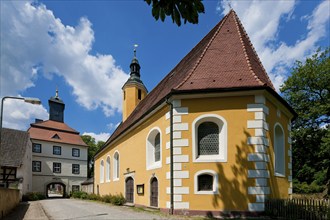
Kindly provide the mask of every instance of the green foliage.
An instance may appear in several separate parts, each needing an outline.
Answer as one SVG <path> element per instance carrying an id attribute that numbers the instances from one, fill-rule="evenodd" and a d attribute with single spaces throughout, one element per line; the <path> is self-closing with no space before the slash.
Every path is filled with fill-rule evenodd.
<path id="1" fill-rule="evenodd" d="M 173 23 L 176 23 L 179 27 L 181 24 L 181 19 L 183 19 L 184 23 L 188 22 L 193 24 L 197 24 L 198 22 L 199 14 L 205 12 L 204 6 L 202 2 L 202 0 L 145 0 L 145 1 L 148 5 L 152 5 L 152 15 L 157 21 L 160 17 L 161 21 L 165 21 L 166 16 L 171 16 Z"/>
<path id="2" fill-rule="evenodd" d="M 86 199 L 87 197 L 87 193 L 82 191 L 74 191 L 76 192 L 72 192 L 72 197 L 75 198 Z"/>
<path id="3" fill-rule="evenodd" d="M 122 194 L 116 195 L 112 195 L 110 194 L 102 196 L 95 194 L 88 194 L 85 192 L 81 191 L 77 191 L 72 193 L 72 197 L 81 199 L 90 200 L 101 201 L 106 203 L 110 203 L 114 205 L 120 206 L 124 204 L 126 201 L 123 195 Z"/>
<path id="4" fill-rule="evenodd" d="M 46 196 L 43 194 L 39 192 L 29 192 L 24 195 L 23 196 L 22 200 L 25 201 L 33 201 L 46 199 Z"/>
<path id="5" fill-rule="evenodd" d="M 101 199 L 100 195 L 94 194 L 88 194 L 87 197 L 87 199 L 92 200 L 98 201 L 96 200 L 101 201 Z"/>
<path id="6" fill-rule="evenodd" d="M 88 135 L 83 135 L 81 137 L 85 143 L 89 146 L 88 149 L 88 178 L 89 178 L 93 177 L 94 173 L 94 157 L 97 151 L 102 147 L 104 143 L 103 141 L 99 141 L 96 143 L 95 139 L 92 137 Z"/>
<path id="7" fill-rule="evenodd" d="M 315 182 L 313 182 L 310 184 L 309 184 L 305 182 L 300 183 L 298 180 L 294 180 L 293 183 L 293 191 L 294 193 L 305 194 L 318 193 L 322 192 L 325 188 L 325 187 L 320 185 Z"/>
<path id="8" fill-rule="evenodd" d="M 116 195 L 112 196 L 111 203 L 118 206 L 123 205 L 126 201 L 122 194 L 118 195 Z"/>
<path id="9" fill-rule="evenodd" d="M 319 50 L 304 62 L 297 61 L 293 69 L 292 74 L 282 86 L 281 91 L 284 98 L 294 109 L 297 112 L 298 116 L 293 123 L 292 133 L 293 163 L 293 178 L 297 181 L 294 187 L 295 191 L 304 193 L 319 192 L 329 180 L 329 173 L 328 168 L 330 165 L 330 130 L 329 126 L 330 120 L 330 53 L 330 47 L 323 51 Z"/>
<path id="10" fill-rule="evenodd" d="M 298 118 L 295 120 L 294 125 L 297 128 L 303 127 L 304 128 L 309 128 L 311 127 L 316 128 L 325 123 L 330 123 L 330 56 L 329 58 L 330 48 L 325 49 L 322 53 L 319 49 L 311 58 L 307 58 L 305 62 L 297 61 L 291 76 L 285 82 L 281 89 L 283 96 L 298 114 Z"/>

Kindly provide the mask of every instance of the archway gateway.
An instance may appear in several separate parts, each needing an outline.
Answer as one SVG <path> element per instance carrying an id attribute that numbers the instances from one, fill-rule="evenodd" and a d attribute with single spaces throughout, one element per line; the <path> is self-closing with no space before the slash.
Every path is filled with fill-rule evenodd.
<path id="1" fill-rule="evenodd" d="M 64 183 L 58 182 L 55 182 L 47 184 L 46 189 L 46 194 L 47 198 L 61 198 L 65 197 L 66 193 L 66 185 Z"/>

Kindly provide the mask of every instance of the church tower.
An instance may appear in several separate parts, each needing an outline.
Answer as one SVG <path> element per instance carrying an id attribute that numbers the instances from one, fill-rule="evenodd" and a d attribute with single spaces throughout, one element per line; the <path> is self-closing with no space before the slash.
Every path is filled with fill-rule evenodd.
<path id="1" fill-rule="evenodd" d="M 138 61 L 136 57 L 136 47 L 134 50 L 134 56 L 130 65 L 130 76 L 122 88 L 123 92 L 123 121 L 125 121 L 133 111 L 142 99 L 144 99 L 147 94 L 147 90 L 140 78 L 140 66 Z"/>
<path id="2" fill-rule="evenodd" d="M 48 101 L 50 110 L 49 116 L 49 120 L 60 122 L 64 123 L 64 113 L 65 105 L 63 101 L 59 98 L 58 93 L 58 89 L 56 89 L 56 93 L 55 97 L 51 97 Z"/>

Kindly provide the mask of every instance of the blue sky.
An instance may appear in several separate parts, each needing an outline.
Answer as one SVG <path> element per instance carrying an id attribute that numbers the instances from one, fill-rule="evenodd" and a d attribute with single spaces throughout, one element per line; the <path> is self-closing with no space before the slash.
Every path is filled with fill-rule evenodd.
<path id="1" fill-rule="evenodd" d="M 128 1 L 13 1 L 1 0 L 1 97 L 8 95 L 41 98 L 42 106 L 29 105 L 21 101 L 5 101 L 3 123 L 4 127 L 26 130 L 35 118 L 48 119 L 48 99 L 55 94 L 56 86 L 59 90 L 59 96 L 65 103 L 65 122 L 82 134 L 90 134 L 98 140 L 106 140 L 121 120 L 121 110 L 122 86 L 128 77 L 130 63 L 133 56 L 133 45 L 138 44 L 137 54 L 141 67 L 141 78 L 150 92 L 164 76 L 216 25 L 229 10 L 228 1 L 204 1 L 205 14 L 200 15 L 199 25 L 188 24 L 177 27 L 168 17 L 165 22 L 156 21 L 151 15 L 151 7 L 141 0 Z M 302 60 L 314 53 L 317 48 L 329 46 L 329 21 L 330 1 L 254 1 L 232 1 L 231 5 L 240 18 L 256 50 L 277 90 L 289 75 L 295 60 Z"/>

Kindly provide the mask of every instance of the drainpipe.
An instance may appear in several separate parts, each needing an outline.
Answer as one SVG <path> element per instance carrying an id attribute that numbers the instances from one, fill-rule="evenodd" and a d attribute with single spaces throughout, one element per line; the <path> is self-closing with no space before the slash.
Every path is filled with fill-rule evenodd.
<path id="1" fill-rule="evenodd" d="M 166 102 L 170 107 L 170 214 L 174 215 L 174 187 L 173 170 L 173 104 L 167 99 L 166 98 Z"/>

